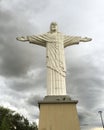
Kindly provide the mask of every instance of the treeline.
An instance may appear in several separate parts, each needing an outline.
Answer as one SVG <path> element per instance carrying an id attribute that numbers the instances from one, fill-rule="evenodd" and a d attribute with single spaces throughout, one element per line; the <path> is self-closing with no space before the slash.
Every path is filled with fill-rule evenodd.
<path id="1" fill-rule="evenodd" d="M 0 107 L 0 130 L 38 130 L 37 126 L 35 122 L 31 123 L 30 124 L 27 118 L 25 118 L 22 114 L 22 117 L 19 113 L 15 113 L 17 112 L 11 110 L 7 108 L 5 108 L 1 106 Z"/>

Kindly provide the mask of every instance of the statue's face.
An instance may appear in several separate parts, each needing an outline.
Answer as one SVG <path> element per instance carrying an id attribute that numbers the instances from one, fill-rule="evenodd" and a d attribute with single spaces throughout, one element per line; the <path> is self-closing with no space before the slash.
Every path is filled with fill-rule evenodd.
<path id="1" fill-rule="evenodd" d="M 50 29 L 51 32 L 57 32 L 58 28 L 57 24 L 51 24 Z"/>

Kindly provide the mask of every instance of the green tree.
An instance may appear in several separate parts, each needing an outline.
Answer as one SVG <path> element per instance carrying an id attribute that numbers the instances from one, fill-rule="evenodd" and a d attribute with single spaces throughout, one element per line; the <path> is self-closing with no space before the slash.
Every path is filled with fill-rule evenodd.
<path id="1" fill-rule="evenodd" d="M 1 124 L 0 130 L 10 130 L 10 125 L 8 120 L 7 117 L 4 117 Z"/>
<path id="2" fill-rule="evenodd" d="M 34 122 L 30 124 L 27 118 L 25 118 L 22 114 L 22 116 L 18 113 L 16 113 L 16 112 L 9 109 L 8 108 L 0 107 L 0 130 L 37 130 L 37 126 L 35 122 Z"/>

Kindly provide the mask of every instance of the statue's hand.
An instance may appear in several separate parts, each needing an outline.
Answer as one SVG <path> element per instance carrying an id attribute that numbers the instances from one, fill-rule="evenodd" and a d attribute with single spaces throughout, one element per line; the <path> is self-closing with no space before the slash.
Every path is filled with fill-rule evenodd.
<path id="1" fill-rule="evenodd" d="M 20 41 L 25 41 L 23 42 L 28 41 L 27 35 L 26 37 L 22 36 L 23 37 L 17 37 L 16 39 Z"/>
<path id="2" fill-rule="evenodd" d="M 87 42 L 93 40 L 90 38 L 85 37 L 80 40 L 82 42 Z"/>

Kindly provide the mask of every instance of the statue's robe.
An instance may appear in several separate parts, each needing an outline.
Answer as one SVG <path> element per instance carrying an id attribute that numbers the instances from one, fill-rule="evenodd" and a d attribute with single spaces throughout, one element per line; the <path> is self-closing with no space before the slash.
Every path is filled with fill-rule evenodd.
<path id="1" fill-rule="evenodd" d="M 76 37 L 63 35 L 63 34 L 59 32 L 53 33 L 49 32 L 47 33 L 42 35 L 34 36 L 36 35 L 31 36 L 27 36 L 28 39 L 30 43 L 36 44 L 41 46 L 46 47 L 46 55 L 47 71 L 47 95 L 66 95 L 66 78 L 66 70 L 65 59 L 64 48 L 71 45 L 76 44 L 78 44 L 80 41 L 81 37 Z"/>

